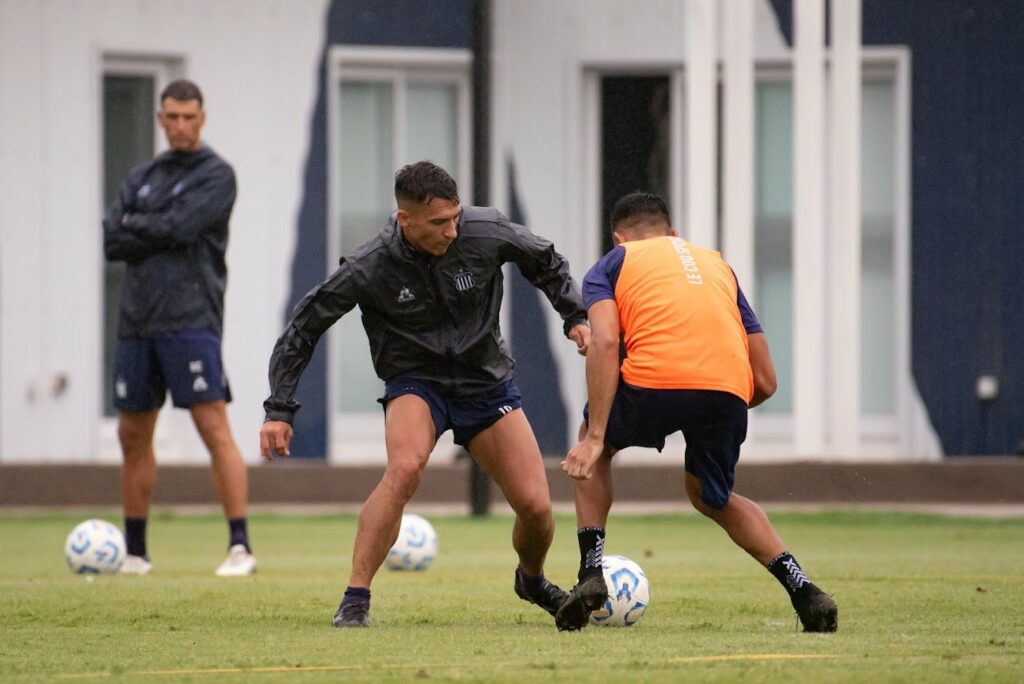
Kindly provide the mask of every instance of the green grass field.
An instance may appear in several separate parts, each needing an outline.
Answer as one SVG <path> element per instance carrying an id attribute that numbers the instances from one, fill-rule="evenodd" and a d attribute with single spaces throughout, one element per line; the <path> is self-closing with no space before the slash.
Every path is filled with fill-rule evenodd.
<path id="1" fill-rule="evenodd" d="M 0 681 L 119 679 L 129 681 L 506 681 L 766 681 L 1024 682 L 1024 520 L 957 519 L 905 514 L 861 513 L 775 514 L 772 519 L 813 580 L 834 594 L 841 610 L 838 634 L 801 634 L 782 587 L 710 522 L 696 515 L 613 516 L 605 552 L 626 555 L 641 563 L 651 580 L 651 605 L 641 622 L 632 628 L 589 627 L 579 633 L 558 633 L 548 615 L 514 597 L 509 518 L 431 517 L 442 543 L 438 559 L 426 573 L 382 573 L 375 580 L 371 630 L 335 630 L 329 625 L 346 579 L 355 524 L 354 516 L 257 515 L 249 525 L 261 572 L 252 578 L 218 579 L 212 573 L 224 554 L 225 526 L 220 517 L 159 514 L 151 519 L 149 544 L 155 572 L 147 577 L 104 576 L 91 581 L 68 572 L 61 553 L 65 534 L 86 515 L 4 515 L 0 520 Z M 547 574 L 558 583 L 570 584 L 578 562 L 573 519 L 559 515 Z M 113 511 L 95 513 L 120 524 Z"/>

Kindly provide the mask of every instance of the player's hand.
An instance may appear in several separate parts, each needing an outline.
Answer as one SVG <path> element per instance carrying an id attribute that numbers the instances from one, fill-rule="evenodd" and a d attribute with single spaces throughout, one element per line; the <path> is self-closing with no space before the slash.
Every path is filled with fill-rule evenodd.
<path id="1" fill-rule="evenodd" d="M 578 480 L 588 480 L 592 475 L 592 468 L 602 456 L 604 449 L 603 441 L 586 437 L 569 451 L 566 458 L 561 464 L 563 470 L 568 476 Z"/>
<path id="2" fill-rule="evenodd" d="M 568 337 L 577 344 L 578 352 L 581 356 L 585 356 L 589 346 L 591 333 L 589 325 L 582 323 L 573 327 L 568 333 Z"/>
<path id="3" fill-rule="evenodd" d="M 260 431 L 260 449 L 262 458 L 266 461 L 271 461 L 275 455 L 290 457 L 289 445 L 293 435 L 292 425 L 284 421 L 275 421 L 271 420 L 264 423 Z"/>

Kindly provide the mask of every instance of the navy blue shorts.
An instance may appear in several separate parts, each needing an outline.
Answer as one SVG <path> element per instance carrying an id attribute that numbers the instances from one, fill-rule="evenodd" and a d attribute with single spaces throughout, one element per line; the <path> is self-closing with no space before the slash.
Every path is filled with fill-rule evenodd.
<path id="1" fill-rule="evenodd" d="M 747 427 L 747 404 L 732 393 L 707 390 L 671 390 L 638 388 L 620 381 L 610 414 L 604 443 L 618 450 L 633 446 L 656 448 L 660 452 L 664 447 L 666 436 L 681 431 L 686 442 L 685 470 L 700 479 L 703 503 L 721 510 L 727 503 L 734 484 L 734 472 Z M 584 410 L 584 421 L 589 421 L 589 404 Z"/>
<path id="2" fill-rule="evenodd" d="M 386 383 L 384 396 L 378 400 L 385 408 L 389 401 L 403 395 L 413 394 L 423 399 L 429 407 L 435 427 L 435 442 L 447 429 L 452 429 L 455 443 L 464 447 L 478 434 L 512 411 L 521 408 L 521 393 L 513 379 L 481 393 L 465 396 L 452 396 L 446 394 L 427 382 L 410 378 L 397 378 Z"/>
<path id="3" fill-rule="evenodd" d="M 169 389 L 174 406 L 181 408 L 219 400 L 231 401 L 231 394 L 221 357 L 221 340 L 214 332 L 207 330 L 194 330 L 159 334 L 144 338 L 120 339 L 116 348 L 114 387 L 114 404 L 117 409 L 128 412 L 146 412 L 161 408 Z"/>

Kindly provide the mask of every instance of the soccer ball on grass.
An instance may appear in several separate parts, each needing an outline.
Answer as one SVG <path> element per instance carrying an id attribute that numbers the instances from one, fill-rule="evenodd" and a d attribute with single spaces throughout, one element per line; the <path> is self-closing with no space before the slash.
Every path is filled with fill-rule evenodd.
<path id="1" fill-rule="evenodd" d="M 621 555 L 603 556 L 602 564 L 604 576 L 608 591 L 608 596 L 603 606 L 590 614 L 590 622 L 597 625 L 618 626 L 630 626 L 638 622 L 649 604 L 650 596 L 649 582 L 643 570 L 633 561 Z"/>
<path id="2" fill-rule="evenodd" d="M 401 527 L 398 538 L 385 559 L 386 566 L 392 570 L 425 570 L 432 562 L 437 552 L 437 536 L 435 530 L 427 520 L 420 516 L 412 514 L 405 514 L 402 518 Z"/>
<path id="3" fill-rule="evenodd" d="M 115 573 L 119 570 L 126 554 L 125 540 L 121 532 L 115 525 L 100 519 L 89 519 L 77 525 L 66 538 L 64 549 L 65 559 L 71 571 L 80 574 L 100 574 Z"/>

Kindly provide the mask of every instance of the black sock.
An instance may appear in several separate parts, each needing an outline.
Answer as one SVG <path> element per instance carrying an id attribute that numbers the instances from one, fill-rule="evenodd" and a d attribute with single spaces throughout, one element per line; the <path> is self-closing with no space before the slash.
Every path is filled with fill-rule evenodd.
<path id="1" fill-rule="evenodd" d="M 521 566 L 516 569 L 517 574 L 521 579 L 524 587 L 529 595 L 533 595 L 542 590 L 545 580 L 543 571 L 537 575 L 529 575 Z"/>
<path id="2" fill-rule="evenodd" d="M 125 517 L 125 533 L 127 554 L 135 556 L 147 557 L 146 541 L 146 532 L 147 518 L 129 518 Z"/>
<path id="3" fill-rule="evenodd" d="M 787 551 L 780 554 L 770 561 L 766 567 L 787 591 L 793 602 L 800 596 L 814 587 L 794 557 Z"/>
<path id="4" fill-rule="evenodd" d="M 341 606 L 353 603 L 366 603 L 367 605 L 370 603 L 371 593 L 370 589 L 365 587 L 356 587 L 348 586 L 345 591 L 342 599 Z"/>
<path id="5" fill-rule="evenodd" d="M 244 517 L 240 518 L 228 519 L 229 527 L 229 548 L 237 544 L 241 544 L 245 546 L 246 550 L 251 554 L 251 549 L 249 543 L 247 529 L 247 518 Z"/>
<path id="6" fill-rule="evenodd" d="M 578 577 L 581 581 L 586 578 L 603 572 L 602 566 L 605 531 L 604 527 L 584 527 L 577 530 L 580 553 L 580 566 Z"/>

